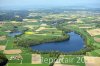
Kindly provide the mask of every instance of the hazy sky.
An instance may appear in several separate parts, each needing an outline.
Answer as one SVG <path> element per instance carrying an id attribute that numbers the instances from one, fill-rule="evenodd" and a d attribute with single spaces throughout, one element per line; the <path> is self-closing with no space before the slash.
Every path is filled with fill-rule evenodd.
<path id="1" fill-rule="evenodd" d="M 0 0 L 0 8 L 21 8 L 34 7 L 45 7 L 50 6 L 48 7 L 52 6 L 56 7 L 57 6 L 85 6 L 96 7 L 100 7 L 100 0 Z"/>

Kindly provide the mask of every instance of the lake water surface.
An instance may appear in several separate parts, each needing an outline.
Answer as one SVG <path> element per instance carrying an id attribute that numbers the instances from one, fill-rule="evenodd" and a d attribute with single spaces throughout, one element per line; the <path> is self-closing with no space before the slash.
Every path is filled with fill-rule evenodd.
<path id="1" fill-rule="evenodd" d="M 58 51 L 61 52 L 71 52 L 78 51 L 84 48 L 84 42 L 81 36 L 75 33 L 76 32 L 71 32 L 67 34 L 71 35 L 70 36 L 70 38 L 71 39 L 60 42 L 57 42 L 45 43 L 38 45 L 30 47 L 32 48 L 32 50 L 36 50 L 44 52 Z"/>
<path id="2" fill-rule="evenodd" d="M 8 34 L 8 36 L 15 37 L 17 35 L 21 35 L 23 33 L 19 31 L 15 32 L 12 32 Z"/>

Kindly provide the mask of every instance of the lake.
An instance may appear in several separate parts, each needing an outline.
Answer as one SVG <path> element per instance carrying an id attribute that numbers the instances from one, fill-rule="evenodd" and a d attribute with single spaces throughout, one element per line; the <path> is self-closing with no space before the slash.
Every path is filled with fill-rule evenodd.
<path id="1" fill-rule="evenodd" d="M 19 31 L 15 31 L 17 32 L 11 32 L 7 35 L 13 37 L 14 37 L 18 35 L 21 35 L 23 33 Z"/>
<path id="2" fill-rule="evenodd" d="M 31 50 L 36 50 L 44 52 L 49 52 L 53 51 L 64 52 L 73 52 L 78 51 L 84 48 L 84 44 L 85 46 L 83 38 L 78 34 L 74 32 L 69 32 L 71 33 L 67 33 L 70 35 L 70 39 L 68 40 L 63 41 L 59 42 L 57 42 L 45 43 L 38 45 L 30 47 L 33 49 Z"/>

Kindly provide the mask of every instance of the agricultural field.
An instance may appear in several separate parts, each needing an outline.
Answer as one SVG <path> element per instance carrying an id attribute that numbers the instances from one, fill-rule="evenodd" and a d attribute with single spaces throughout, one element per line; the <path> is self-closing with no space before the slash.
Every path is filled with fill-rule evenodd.
<path id="1" fill-rule="evenodd" d="M 20 11 L 16 11 L 17 12 L 11 11 L 14 13 L 8 13 L 14 15 L 9 17 L 13 17 L 8 19 L 4 18 L 0 22 L 0 53 L 4 54 L 7 58 L 9 62 L 5 65 L 8 66 L 91 66 L 93 63 L 93 66 L 99 66 L 100 64 L 98 61 L 100 60 L 100 26 L 97 24 L 100 24 L 100 15 L 97 14 L 98 13 L 100 14 L 100 12 L 97 10 L 96 12 L 92 11 L 82 10 L 75 11 L 71 10 L 71 11 L 65 9 L 65 11 L 57 12 L 55 11 L 59 11 L 57 10 L 52 12 L 52 10 L 48 10 L 26 11 L 24 12 L 20 15 L 19 15 Z M 3 13 L 8 14 L 4 11 Z M 53 12 L 56 12 L 56 13 L 53 14 Z M 15 16 L 17 17 L 16 18 L 12 16 Z M 19 20 L 18 16 L 19 17 L 21 18 Z M 17 16 L 15 15 L 16 14 L 17 14 Z M 90 62 L 91 60 L 91 64 Z M 97 20 L 99 21 L 96 21 Z M 17 13 L 18 12 L 18 14 Z"/>

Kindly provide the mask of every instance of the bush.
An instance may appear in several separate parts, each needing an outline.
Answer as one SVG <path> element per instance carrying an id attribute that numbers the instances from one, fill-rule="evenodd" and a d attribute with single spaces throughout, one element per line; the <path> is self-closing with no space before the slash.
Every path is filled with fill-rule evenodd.
<path id="1" fill-rule="evenodd" d="M 5 66 L 8 61 L 8 60 L 5 55 L 0 53 L 0 66 Z"/>

